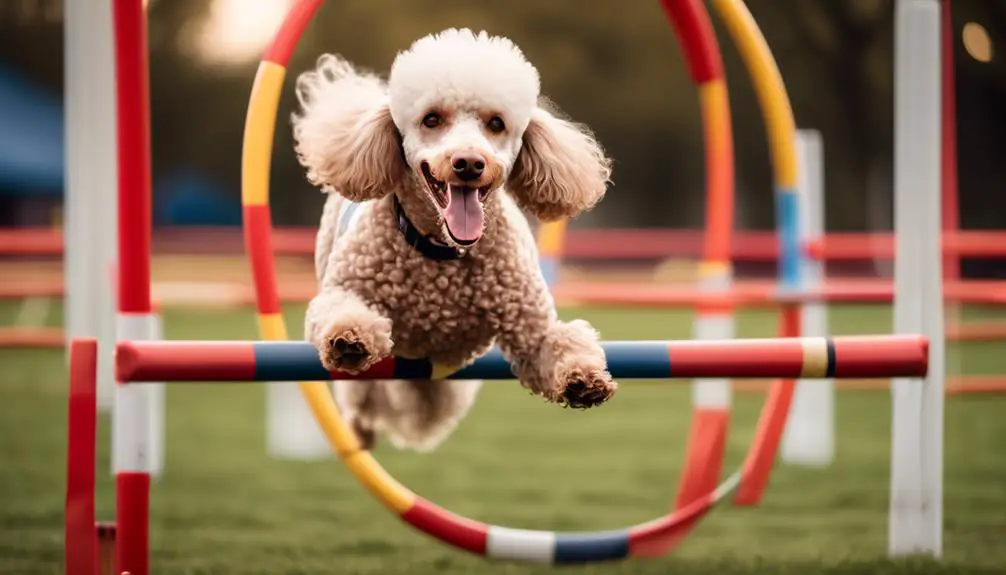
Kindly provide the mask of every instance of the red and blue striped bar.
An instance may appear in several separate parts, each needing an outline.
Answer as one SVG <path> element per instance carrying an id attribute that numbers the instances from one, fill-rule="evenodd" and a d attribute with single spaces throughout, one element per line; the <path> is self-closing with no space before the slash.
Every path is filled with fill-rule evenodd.
<path id="1" fill-rule="evenodd" d="M 616 379 L 650 379 L 716 377 L 743 378 L 853 378 L 919 377 L 926 375 L 928 364 L 928 340 L 922 336 L 900 335 L 871 336 L 742 339 L 726 340 L 630 341 L 602 342 L 610 372 Z M 324 368 L 314 347 L 309 342 L 260 341 L 121 341 L 116 347 L 116 373 L 118 382 L 323 381 L 337 379 L 428 379 L 433 376 L 457 379 L 509 380 L 514 378 L 509 362 L 497 348 L 457 371 L 438 369 L 429 360 L 389 357 L 362 374 L 353 375 L 329 371 Z"/>

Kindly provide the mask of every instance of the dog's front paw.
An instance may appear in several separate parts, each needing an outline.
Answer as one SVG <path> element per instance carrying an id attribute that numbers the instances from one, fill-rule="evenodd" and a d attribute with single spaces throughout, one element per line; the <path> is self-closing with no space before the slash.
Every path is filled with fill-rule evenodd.
<path id="1" fill-rule="evenodd" d="M 319 343 L 319 353 L 323 366 L 330 371 L 339 371 L 350 374 L 356 374 L 366 371 L 391 354 L 392 346 L 390 330 L 379 329 L 364 330 L 357 327 L 333 326 L 324 334 Z"/>
<path id="2" fill-rule="evenodd" d="M 562 374 L 559 404 L 576 409 L 587 409 L 604 403 L 614 395 L 618 388 L 618 384 L 612 378 L 606 369 L 590 369 L 573 368 Z"/>

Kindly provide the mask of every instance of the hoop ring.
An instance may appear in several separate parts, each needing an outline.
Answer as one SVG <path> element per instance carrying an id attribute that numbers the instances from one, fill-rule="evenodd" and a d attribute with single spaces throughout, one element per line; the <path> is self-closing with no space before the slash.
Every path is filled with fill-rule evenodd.
<path id="1" fill-rule="evenodd" d="M 319 425 L 343 462 L 371 494 L 408 524 L 448 544 L 481 556 L 504 560 L 546 563 L 582 563 L 661 554 L 682 538 L 706 512 L 733 492 L 741 482 L 743 472 L 737 471 L 712 492 L 669 514 L 650 522 L 619 530 L 582 533 L 561 533 L 492 526 L 456 515 L 416 495 L 389 475 L 368 451 L 362 450 L 358 440 L 342 419 L 325 382 L 300 382 L 299 386 Z M 282 317 L 271 245 L 272 226 L 268 192 L 273 138 L 280 94 L 292 50 L 324 0 L 299 0 L 292 8 L 259 66 L 252 90 L 246 119 L 242 157 L 242 197 L 246 251 L 249 255 L 256 291 L 260 334 L 264 340 L 286 340 L 288 336 Z M 698 21 L 709 19 L 700 0 L 681 0 L 663 5 L 675 4 L 672 17 L 686 13 Z M 789 404 L 771 400 L 771 395 L 762 410 L 762 419 L 782 424 L 786 420 Z M 766 445 L 755 440 L 748 457 L 759 455 Z"/>

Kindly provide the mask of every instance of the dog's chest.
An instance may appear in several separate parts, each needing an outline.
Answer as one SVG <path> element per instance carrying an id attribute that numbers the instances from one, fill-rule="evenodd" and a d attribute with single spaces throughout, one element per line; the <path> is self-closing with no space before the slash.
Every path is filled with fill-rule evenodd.
<path id="1" fill-rule="evenodd" d="M 363 217 L 355 226 L 352 234 L 337 243 L 336 281 L 340 286 L 357 294 L 378 311 L 392 320 L 396 354 L 408 357 L 424 357 L 443 364 L 461 364 L 488 350 L 498 333 L 502 316 L 499 311 L 515 300 L 515 283 L 519 283 L 511 262 L 490 249 L 480 257 L 444 262 L 429 260 L 399 239 L 397 230 L 383 230 L 383 222 Z"/>
<path id="2" fill-rule="evenodd" d="M 388 270 L 390 276 L 400 275 L 402 282 L 394 282 L 389 293 L 375 301 L 392 321 L 396 353 L 412 357 L 426 357 L 443 363 L 459 363 L 482 351 L 492 343 L 498 327 L 494 310 L 498 297 L 493 292 L 494 283 L 482 265 L 448 265 L 409 257 L 403 264 L 401 270 Z"/>

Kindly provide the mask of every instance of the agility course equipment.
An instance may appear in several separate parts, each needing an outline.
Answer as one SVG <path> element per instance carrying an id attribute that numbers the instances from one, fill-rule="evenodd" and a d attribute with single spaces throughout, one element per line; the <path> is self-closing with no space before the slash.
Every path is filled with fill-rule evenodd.
<path id="1" fill-rule="evenodd" d="M 271 262 L 265 249 L 269 246 L 270 218 L 268 204 L 268 176 L 277 104 L 287 61 L 297 40 L 321 2 L 304 0 L 295 5 L 260 66 L 253 91 L 246 122 L 243 184 L 248 251 L 253 263 L 259 298 L 260 332 L 266 340 L 286 340 L 285 327 L 282 323 Z M 763 418 L 757 440 L 753 458 L 739 486 L 742 501 L 756 502 L 765 485 L 792 392 L 793 382 L 783 380 L 773 387 L 778 390 L 769 397 L 765 407 L 774 417 Z M 350 468 L 365 485 L 373 485 L 373 477 L 383 475 L 376 463 L 362 467 L 354 464 L 358 446 L 355 439 L 340 419 L 329 394 L 323 385 L 301 382 L 301 390 L 320 422 L 328 421 L 334 430 L 327 435 Z M 387 495 L 372 487 L 377 496 L 388 502 Z M 704 9 L 700 2 L 691 2 L 692 10 Z M 685 509 L 702 501 L 697 496 Z M 731 3 L 735 9 L 744 7 L 738 3 Z M 669 9 L 668 14 L 673 19 L 677 14 Z M 712 487 L 704 493 L 718 493 Z M 431 533 L 443 538 L 444 533 Z M 405 510 L 391 505 L 400 512 Z"/>
<path id="2" fill-rule="evenodd" d="M 352 431 L 343 424 L 323 382 L 336 378 L 428 378 L 437 371 L 450 378 L 512 379 L 510 367 L 499 352 L 493 352 L 453 372 L 423 360 L 392 358 L 357 376 L 326 371 L 309 342 L 252 341 L 120 341 L 116 349 L 116 372 L 120 390 L 141 390 L 145 381 L 186 382 L 308 380 L 321 388 L 311 403 L 338 455 L 371 493 L 407 523 L 455 547 L 494 559 L 552 563 L 576 563 L 658 555 L 683 537 L 708 510 L 760 473 L 759 463 L 773 458 L 773 445 L 757 437 L 741 469 L 729 476 L 716 490 L 659 519 L 621 530 L 587 533 L 558 533 L 491 526 L 454 515 L 417 495 L 388 476 L 368 452 L 361 449 Z M 741 375 L 775 378 L 891 376 L 922 377 L 928 373 L 929 341 L 920 336 L 872 336 L 835 338 L 791 338 L 717 341 L 605 342 L 604 347 L 612 375 L 621 379 L 684 377 L 731 377 Z M 96 381 L 95 362 L 97 343 L 93 338 L 71 341 L 70 433 L 66 527 L 67 573 L 86 575 L 95 573 L 97 541 L 93 503 Z M 147 554 L 149 481 L 140 489 L 119 480 L 117 484 L 116 519 L 117 572 L 149 574 Z M 142 461 L 146 430 L 141 420 L 134 420 L 133 436 L 129 440 L 137 459 Z M 767 400 L 761 417 L 777 424 L 786 418 L 786 405 Z"/>
<path id="3" fill-rule="evenodd" d="M 119 117 L 120 123 L 136 123 L 129 130 L 120 126 L 120 145 L 133 146 L 140 164 L 119 179 L 120 193 L 142 196 L 120 204 L 120 224 L 134 227 L 128 235 L 136 244 L 119 256 L 120 301 L 126 300 L 124 287 L 133 287 L 129 305 L 122 307 L 117 363 L 123 379 L 156 379 L 185 373 L 160 371 L 155 360 L 184 371 L 184 358 L 169 355 L 187 345 L 212 366 L 189 367 L 189 377 L 204 380 L 240 375 L 259 381 L 314 374 L 322 380 L 303 381 L 298 385 L 338 455 L 369 491 L 410 524 L 458 548 L 500 559 L 548 562 L 583 562 L 663 553 L 691 529 L 704 513 L 736 489 L 756 496 L 767 480 L 777 443 L 757 434 L 742 468 L 715 489 L 659 520 L 613 532 L 561 534 L 493 527 L 453 515 L 414 494 L 393 480 L 359 444 L 341 419 L 324 381 L 343 375 L 323 372 L 307 344 L 276 341 L 286 339 L 275 290 L 275 275 L 269 248 L 268 177 L 277 100 L 291 49 L 321 1 L 302 0 L 293 9 L 260 67 L 249 108 L 243 176 L 246 193 L 247 238 L 260 300 L 274 307 L 260 306 L 260 324 L 265 342 L 220 342 L 219 355 L 208 353 L 207 342 L 146 342 L 149 324 L 149 186 L 127 186 L 149 172 L 149 140 L 145 104 L 137 103 Z M 923 411 L 913 397 L 896 397 L 896 426 L 915 410 L 917 426 L 928 426 L 928 435 L 901 424 L 900 451 L 934 453 L 933 433 L 941 429 L 942 403 L 929 405 L 934 393 L 942 398 L 942 325 L 928 321 L 922 325 L 925 336 L 909 335 L 874 338 L 798 339 L 628 343 L 608 346 L 612 369 L 621 378 L 674 374 L 681 377 L 732 377 L 745 373 L 771 378 L 868 376 L 922 378 Z M 116 459 L 116 570 L 139 575 L 149 574 L 148 544 L 150 473 L 147 386 L 122 384 L 116 387 L 117 403 L 113 424 Z M 70 453 L 68 459 L 67 572 L 86 575 L 96 569 L 96 530 L 93 513 L 95 369 L 96 341 L 80 339 L 71 343 Z M 115 15 L 119 40 L 136 51 L 129 59 L 119 59 L 119 94 L 145 96 L 145 20 L 140 0 L 116 0 Z M 906 218 L 898 231 L 921 241 L 899 243 L 900 256 L 920 258 L 938 254 L 938 234 L 919 225 L 939 213 L 938 203 L 919 202 L 917 218 Z M 790 406 L 785 393 L 771 393 L 763 408 L 759 429 L 781 429 Z M 455 370 L 413 361 L 388 360 L 380 369 L 412 370 L 427 377 L 434 372 L 448 376 Z M 908 505 L 931 509 L 939 504 L 941 492 L 928 484 L 917 500 L 905 499 Z M 942 300 L 938 280 L 927 300 L 908 302 L 919 318 L 925 303 L 937 308 Z M 497 356 L 479 360 L 499 377 L 512 378 Z M 892 502 L 911 487 L 893 482 Z M 490 375 L 468 370 L 464 377 Z M 371 378 L 396 372 L 368 373 Z M 938 358 L 930 366 L 927 354 Z M 924 472 L 938 474 L 928 464 Z"/>
<path id="4" fill-rule="evenodd" d="M 712 300 L 704 293 L 706 262 L 699 266 L 697 290 L 655 285 L 629 285 L 603 284 L 557 285 L 554 290 L 558 298 L 569 302 L 651 306 L 696 305 L 695 328 L 708 325 L 709 308 L 731 313 L 733 307 L 782 306 L 784 325 L 802 325 L 802 334 L 826 335 L 827 313 L 821 302 L 845 301 L 858 303 L 893 300 L 894 287 L 877 282 L 830 284 L 823 282 L 822 252 L 828 250 L 823 233 L 823 209 L 820 144 L 805 143 L 803 159 L 796 158 L 792 144 L 795 137 L 792 114 L 781 78 L 766 44 L 746 11 L 734 8 L 733 2 L 712 2 L 724 17 L 752 77 L 771 142 L 770 149 L 776 176 L 779 278 L 775 284 L 727 286 Z M 820 465 L 828 463 L 834 450 L 833 386 L 817 383 L 798 387 L 789 427 L 798 426 L 785 433 L 784 461 Z M 964 246 L 958 246 L 955 251 L 944 249 L 944 264 L 952 266 L 951 272 L 944 274 L 944 293 L 956 303 L 1006 303 L 1006 291 L 1000 282 L 960 282 L 959 262 Z M 943 212 L 941 238 L 958 237 L 957 186 L 955 138 L 945 138 L 941 147 L 941 203 L 950 210 Z M 1006 336 L 1002 322 L 988 321 L 973 325 L 959 323 L 947 332 L 947 336 L 958 341 L 994 340 Z M 998 376 L 958 376 L 945 389 L 953 393 L 986 393 L 1006 390 L 1006 382 Z M 934 43 L 941 37 L 945 51 L 952 42 L 951 0 L 944 0 L 941 34 L 929 40 Z M 952 92 L 953 66 L 951 50 L 939 65 L 942 72 L 940 84 L 943 95 Z M 794 188 L 801 193 L 779 195 L 779 182 L 789 181 L 788 171 L 800 165 L 803 184 Z M 941 105 L 942 129 L 951 135 L 955 130 L 953 98 Z M 889 383 L 878 379 L 867 384 L 855 381 L 857 388 L 889 389 Z M 698 383 L 695 399 L 698 406 L 706 400 L 700 391 L 706 383 Z M 794 319 L 796 304 L 802 304 L 802 318 Z M 723 318 L 720 329 L 728 330 L 729 319 Z M 893 255 L 893 241 L 886 245 Z"/>
<path id="5" fill-rule="evenodd" d="M 914 387 L 907 379 L 895 378 L 892 383 L 892 444 L 891 490 L 888 548 L 890 556 L 923 552 L 939 558 L 943 547 L 943 505 L 927 505 L 933 501 L 943 501 L 943 428 L 933 423 L 944 419 L 944 380 L 945 364 L 941 244 L 941 131 L 940 111 L 941 77 L 940 6 L 938 0 L 899 0 L 895 5 L 895 145 L 894 174 L 895 232 L 898 237 L 894 277 L 898 298 L 895 303 L 894 318 L 895 332 L 921 332 L 941 342 L 931 348 L 929 372 L 941 374 L 928 385 Z M 918 439 L 918 450 L 903 449 L 906 438 Z"/>
<path id="6" fill-rule="evenodd" d="M 115 300 L 106 275 L 95 271 L 109 269 L 116 261 L 116 127 L 115 72 L 112 24 L 107 12 L 78 2 L 66 5 L 64 54 L 66 159 L 65 164 L 64 251 L 63 256 L 66 290 L 65 328 L 67 337 L 96 336 L 102 344 L 99 366 L 100 404 L 103 410 L 110 409 L 113 397 L 113 389 L 110 347 L 115 338 Z"/>
<path id="7" fill-rule="evenodd" d="M 941 61 L 942 129 L 947 135 L 941 148 L 942 175 L 941 179 L 942 231 L 945 292 L 948 302 L 1001 305 L 1006 304 L 1006 284 L 1000 281 L 961 281 L 959 269 L 962 256 L 998 257 L 1003 255 L 1002 232 L 960 231 L 959 226 L 956 157 L 956 113 L 953 95 L 953 77 L 951 0 L 942 0 L 944 14 L 940 34 L 933 42 L 941 41 L 948 56 Z M 798 236 L 797 250 L 775 249 L 770 255 L 766 250 L 773 238 L 765 236 L 746 248 L 753 251 L 745 255 L 730 253 L 731 257 L 779 258 L 780 274 L 786 274 L 786 267 L 808 269 L 827 259 L 893 259 L 895 248 L 891 234 L 850 235 L 807 237 L 804 232 L 807 222 L 803 220 L 794 232 L 788 219 L 798 220 L 810 198 L 800 191 L 798 207 L 778 208 L 778 235 L 783 242 L 787 237 Z M 728 292 L 737 298 L 733 301 L 721 301 L 718 305 L 742 307 L 775 307 L 797 297 L 802 299 L 806 309 L 820 302 L 860 303 L 893 301 L 893 288 L 891 281 L 875 280 L 863 281 L 833 280 L 818 286 L 803 281 L 796 292 L 781 279 L 776 283 L 734 285 Z M 555 287 L 557 298 L 566 303 L 656 306 L 705 307 L 709 298 L 702 293 L 702 266 L 696 287 L 683 288 L 655 285 L 629 285 L 618 283 L 560 284 Z M 768 128 L 787 117 L 788 103 L 781 99 L 785 92 L 777 73 L 768 73 L 751 62 L 774 64 L 764 42 L 759 38 L 748 42 L 737 42 L 754 81 Z M 947 329 L 948 338 L 955 341 L 986 341 L 1006 338 L 1006 326 L 1000 321 L 987 320 L 982 322 L 957 323 Z M 961 393 L 972 389 L 983 392 L 992 391 L 997 387 L 1006 390 L 1006 380 L 993 377 L 958 377 L 951 388 Z M 622 244 L 657 244 L 651 236 L 647 241 L 592 243 L 616 247 Z M 734 19 L 739 24 L 727 28 L 735 36 L 742 22 L 749 23 L 746 18 Z M 773 133 L 772 140 L 778 144 L 783 133 L 781 125 Z M 779 147 L 771 147 L 774 166 L 778 166 Z M 756 48 L 765 51 L 763 59 L 751 54 Z M 778 100 L 772 112 L 764 102 Z M 719 10 L 730 2 L 712 3 Z M 747 37 L 754 38 L 758 31 L 754 27 Z M 667 235 L 666 243 L 681 243 Z M 764 86 L 777 86 L 770 94 Z M 700 311 L 696 323 L 703 322 Z"/>
<path id="8" fill-rule="evenodd" d="M 733 224 L 734 196 L 734 164 L 732 126 L 728 93 L 719 46 L 708 14 L 701 1 L 687 2 L 662 0 L 661 5 L 677 39 L 691 79 L 697 90 L 703 128 L 706 182 L 706 204 L 702 259 L 700 264 L 699 289 L 707 293 L 719 293 L 729 289 L 732 283 L 732 271 L 728 256 Z M 711 491 L 719 480 L 729 424 L 730 392 L 728 381 L 722 378 L 702 379 L 693 383 L 693 417 L 688 439 L 685 463 L 675 501 L 676 508 L 681 509 Z M 693 333 L 695 339 L 714 340 L 735 337 L 731 305 L 698 307 Z M 770 446 L 772 437 L 766 437 Z"/>
<path id="9" fill-rule="evenodd" d="M 782 291 L 796 291 L 800 286 L 797 217 L 798 206 L 794 119 L 785 88 L 773 57 L 758 27 L 742 0 L 712 0 L 712 4 L 723 22 L 754 82 L 756 96 L 763 113 L 773 169 L 775 198 L 779 220 L 779 280 Z M 717 224 L 708 229 L 710 246 L 700 270 L 699 285 L 704 294 L 698 303 L 695 327 L 697 336 L 708 338 L 733 338 L 733 306 L 719 305 L 705 298 L 707 294 L 720 295 L 730 290 L 733 276 L 727 249 L 733 224 L 733 168 L 728 173 L 711 173 L 706 177 L 729 179 L 722 191 L 708 199 L 709 218 Z M 695 495 L 712 488 L 717 480 L 710 466 L 702 463 L 703 458 L 721 460 L 724 452 L 728 416 L 732 401 L 729 380 L 697 381 L 693 388 L 693 424 L 688 448 L 697 452 L 689 457 L 683 482 L 691 484 L 679 493 L 678 505 L 688 501 L 689 492 Z M 793 337 L 801 334 L 801 309 L 797 304 L 781 304 L 779 336 Z M 784 380 L 773 385 L 770 400 L 776 400 L 789 407 L 796 382 Z M 764 485 L 752 484 L 752 489 L 742 489 L 737 500 L 742 504 L 755 504 L 764 492 Z M 780 440 L 784 425 L 760 427 L 757 432 L 773 445 L 773 452 Z M 728 143 L 713 129 L 708 129 L 705 137 L 711 146 L 722 146 Z M 720 108 L 729 108 L 724 88 Z M 718 110 L 719 123 L 729 122 L 729 116 L 723 118 L 722 110 Z M 767 482 L 767 473 L 758 478 Z M 772 466 L 770 460 L 761 465 Z"/>
<path id="10" fill-rule="evenodd" d="M 611 341 L 601 343 L 612 377 L 627 379 L 661 379 L 695 377 L 770 377 L 849 378 L 868 374 L 875 377 L 893 376 L 925 376 L 928 344 L 924 338 L 912 336 L 860 336 L 828 338 L 733 339 L 729 340 Z M 354 374 L 326 370 L 321 363 L 316 349 L 309 341 L 259 341 L 125 341 L 116 345 L 116 380 L 121 384 L 167 380 L 174 382 L 269 381 L 315 381 L 393 379 L 421 380 L 427 378 L 505 380 L 514 378 L 510 365 L 497 348 L 458 369 L 432 363 L 424 359 L 388 357 L 362 373 Z"/>
<path id="11" fill-rule="evenodd" d="M 788 419 L 781 438 L 780 458 L 783 463 L 817 467 L 831 463 L 835 450 L 834 381 L 830 380 L 814 382 L 803 380 L 797 382 Z M 796 132 L 800 203 L 796 217 L 799 225 L 798 238 L 802 244 L 817 240 L 822 236 L 825 226 L 823 188 L 824 178 L 823 141 L 818 131 L 800 130 Z M 803 302 L 801 309 L 801 334 L 807 336 L 826 336 L 829 332 L 828 306 L 820 302 Z M 821 261 L 801 258 L 799 269 L 800 289 L 822 289 L 825 278 L 825 268 Z"/>

